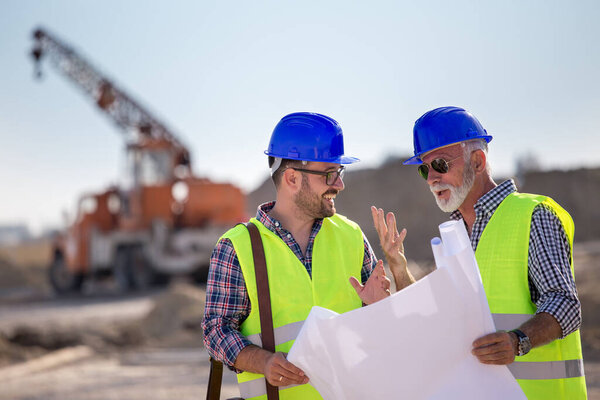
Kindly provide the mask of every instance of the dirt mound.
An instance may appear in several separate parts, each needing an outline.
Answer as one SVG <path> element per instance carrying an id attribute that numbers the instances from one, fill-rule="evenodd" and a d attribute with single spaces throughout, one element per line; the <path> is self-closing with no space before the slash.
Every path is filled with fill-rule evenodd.
<path id="1" fill-rule="evenodd" d="M 0 367 L 40 356 L 53 351 L 78 345 L 87 345 L 98 353 L 107 353 L 130 347 L 140 346 L 145 343 L 145 339 L 138 324 L 129 322 L 125 323 L 121 322 L 105 326 L 76 327 L 64 326 L 20 326 L 16 328 L 9 334 L 0 334 Z"/>
<path id="2" fill-rule="evenodd" d="M 175 282 L 153 299 L 154 305 L 147 314 L 133 319 L 115 319 L 111 321 L 82 323 L 76 318 L 69 322 L 37 324 L 37 325 L 22 324 L 0 334 L 0 367 L 42 355 L 48 352 L 79 345 L 86 345 L 98 353 L 109 353 L 135 347 L 191 347 L 198 348 L 202 346 L 202 335 L 201 324 L 204 310 L 205 290 L 187 283 Z"/>
<path id="3" fill-rule="evenodd" d="M 38 357 L 46 353 L 47 350 L 38 346 L 22 346 L 12 342 L 6 338 L 0 335 L 0 368 L 16 363 L 26 361 L 33 358 Z"/>
<path id="4" fill-rule="evenodd" d="M 154 307 L 141 322 L 140 326 L 141 330 L 150 343 L 163 345 L 192 346 L 201 346 L 203 337 L 202 336 L 201 324 L 203 316 L 205 300 L 205 291 L 197 286 L 179 282 L 173 284 L 156 298 Z"/>

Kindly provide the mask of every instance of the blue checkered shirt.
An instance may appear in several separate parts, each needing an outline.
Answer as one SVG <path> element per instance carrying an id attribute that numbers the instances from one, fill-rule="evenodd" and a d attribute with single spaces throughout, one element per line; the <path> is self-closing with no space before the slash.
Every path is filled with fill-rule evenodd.
<path id="1" fill-rule="evenodd" d="M 562 224 L 552 209 L 544 204 L 537 205 L 532 213 L 528 259 L 528 277 L 531 300 L 537 307 L 536 313 L 546 312 L 555 317 L 562 329 L 563 338 L 579 328 L 581 324 L 581 306 L 571 271 L 570 262 L 571 249 Z M 516 192 L 517 188 L 512 180 L 507 180 L 488 192 L 477 201 L 474 207 L 476 214 L 476 218 L 472 228 L 470 237 L 473 250 L 475 251 L 484 229 L 501 202 L 511 193 Z M 462 214 L 457 210 L 452 213 L 450 218 L 454 220 L 462 219 Z"/>
<path id="2" fill-rule="evenodd" d="M 240 326 L 250 313 L 250 302 L 243 275 L 234 247 L 229 239 L 221 239 L 214 248 L 210 261 L 210 268 L 207 282 L 205 311 L 202 325 L 204 334 L 204 344 L 210 355 L 217 360 L 221 361 L 231 369 L 238 355 L 243 348 L 251 344 L 240 332 Z M 312 253 L 315 238 L 322 225 L 322 219 L 314 220 L 305 256 L 300 247 L 289 231 L 282 227 L 281 223 L 268 214 L 276 202 L 269 202 L 259 206 L 256 218 L 268 229 L 275 233 L 285 242 L 306 268 L 308 274 L 312 277 Z M 361 278 L 364 285 L 378 261 L 367 239 L 363 234 L 364 248 L 364 255 Z"/>

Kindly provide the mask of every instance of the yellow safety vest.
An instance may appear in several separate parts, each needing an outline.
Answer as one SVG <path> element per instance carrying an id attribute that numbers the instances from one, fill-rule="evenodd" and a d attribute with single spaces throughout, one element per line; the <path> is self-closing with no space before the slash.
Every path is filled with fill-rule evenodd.
<path id="1" fill-rule="evenodd" d="M 508 330 L 515 329 L 534 315 L 537 308 L 531 300 L 528 282 L 528 255 L 531 219 L 534 208 L 542 203 L 551 207 L 559 218 L 566 233 L 571 249 L 571 273 L 573 273 L 573 262 L 572 253 L 574 230 L 574 224 L 569 214 L 553 200 L 545 196 L 519 193 L 512 193 L 504 199 L 495 212 L 483 232 L 475 253 L 487 298 L 497 330 Z M 516 357 L 515 362 L 508 366 L 529 399 L 566 399 L 571 400 L 587 398 L 582 356 L 580 335 L 578 330 L 565 337 L 533 349 L 526 355 Z"/>
<path id="2" fill-rule="evenodd" d="M 350 275 L 360 279 L 364 255 L 363 235 L 357 224 L 337 214 L 323 220 L 323 224 L 315 238 L 313 249 L 312 268 L 312 280 L 304 266 L 284 241 L 254 218 L 250 220 L 259 228 L 264 248 L 269 281 L 276 350 L 282 352 L 289 351 L 303 323 L 313 306 L 320 306 L 341 313 L 361 307 L 362 302 L 348 281 Z M 261 346 L 260 333 L 260 323 L 254 267 L 249 236 L 246 226 L 239 225 L 226 233 L 223 237 L 230 239 L 235 249 L 244 277 L 251 305 L 250 314 L 240 327 L 241 333 L 256 345 Z M 241 396 L 247 399 L 266 399 L 266 387 L 263 375 L 246 372 L 237 375 Z M 280 400 L 296 399 L 301 400 L 318 399 L 322 398 L 310 384 L 280 388 Z"/>

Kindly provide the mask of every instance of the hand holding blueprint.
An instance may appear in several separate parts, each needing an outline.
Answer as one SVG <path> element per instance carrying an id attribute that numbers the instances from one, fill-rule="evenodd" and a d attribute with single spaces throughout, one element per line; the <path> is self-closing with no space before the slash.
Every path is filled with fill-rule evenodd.
<path id="1" fill-rule="evenodd" d="M 476 338 L 495 331 L 474 255 L 462 221 L 451 221 L 440 225 L 441 239 L 433 238 L 432 245 L 437 269 L 424 278 L 386 299 L 366 307 L 341 314 L 319 307 L 313 307 L 287 358 L 306 373 L 311 383 L 326 400 L 343 399 L 384 399 L 395 398 L 418 399 L 525 399 L 524 394 L 506 366 L 482 365 L 471 353 L 472 343 Z"/>

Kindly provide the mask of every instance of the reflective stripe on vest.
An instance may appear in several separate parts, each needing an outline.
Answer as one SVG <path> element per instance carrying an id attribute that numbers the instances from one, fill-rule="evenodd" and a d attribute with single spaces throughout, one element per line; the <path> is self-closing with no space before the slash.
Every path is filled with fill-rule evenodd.
<path id="1" fill-rule="evenodd" d="M 582 359 L 575 360 L 556 361 L 542 362 L 515 362 L 507 366 L 516 379 L 525 379 L 529 380 L 542 379 L 562 379 L 580 377 L 584 376 L 584 368 Z"/>
<path id="2" fill-rule="evenodd" d="M 517 328 L 534 315 L 537 309 L 530 296 L 528 278 L 528 259 L 531 218 L 534 208 L 541 203 L 551 208 L 560 220 L 572 249 L 574 226 L 569 214 L 549 197 L 528 194 L 514 193 L 506 197 L 496 210 L 484 230 L 475 253 L 487 298 L 497 330 L 511 330 Z M 517 356 L 514 363 L 507 365 L 529 399 L 583 399 L 587 397 L 585 384 L 579 331 L 575 331 L 566 337 L 533 349 L 525 356 Z M 571 253 L 571 273 L 573 270 L 573 262 Z"/>
<path id="3" fill-rule="evenodd" d="M 274 338 L 276 346 L 287 342 L 295 339 L 303 325 L 304 321 L 298 321 L 282 326 L 278 327 L 274 329 Z M 259 332 L 258 334 L 251 335 L 246 337 L 249 341 L 258 346 L 262 348 L 262 336 Z"/>
<path id="4" fill-rule="evenodd" d="M 360 279 L 364 254 L 363 235 L 358 225 L 337 214 L 323 220 L 323 224 L 314 240 L 312 263 L 312 278 L 307 272 L 305 267 L 283 240 L 255 219 L 251 219 L 259 229 L 263 243 L 269 278 L 271 301 L 276 347 L 276 351 L 288 352 L 303 323 L 313 305 L 325 307 L 340 314 L 360 307 L 363 303 L 347 280 L 351 275 Z M 250 313 L 239 329 L 253 344 L 260 345 L 260 321 L 257 302 L 257 293 L 252 254 L 248 232 L 244 226 L 237 226 L 222 236 L 230 239 L 235 249 L 242 271 L 250 300 Z M 246 372 L 237 375 L 241 395 L 247 399 L 252 399 L 265 394 L 264 375 Z M 280 388 L 280 399 L 320 399 L 318 392 L 310 385 L 298 385 Z"/>

